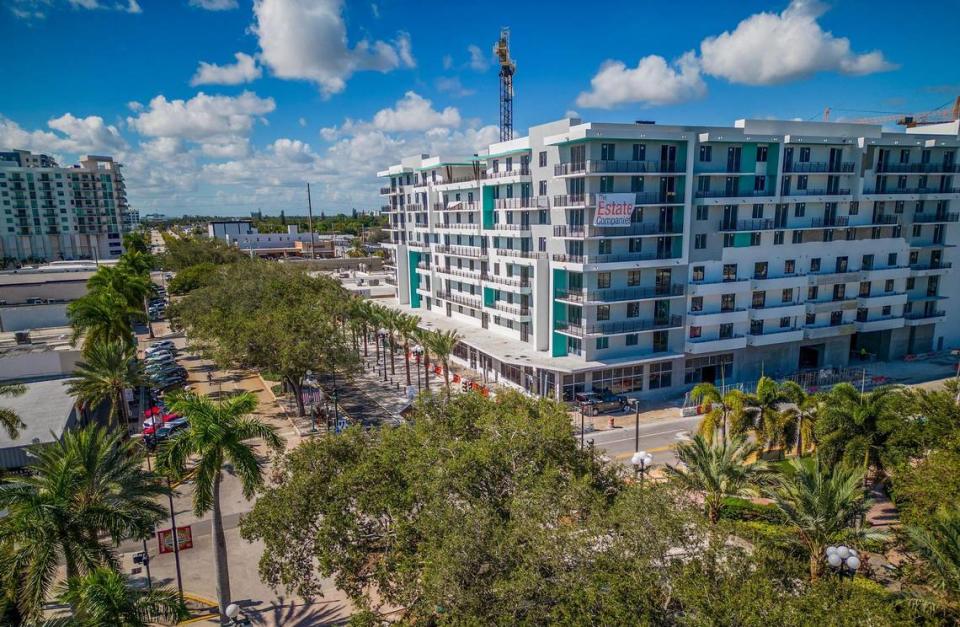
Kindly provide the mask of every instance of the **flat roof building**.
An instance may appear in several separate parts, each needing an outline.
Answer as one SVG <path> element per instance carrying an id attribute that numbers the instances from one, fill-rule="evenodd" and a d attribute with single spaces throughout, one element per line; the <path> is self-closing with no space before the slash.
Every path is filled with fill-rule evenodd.
<path id="1" fill-rule="evenodd" d="M 22 396 L 0 398 L 0 406 L 14 411 L 21 416 L 25 425 L 16 439 L 12 439 L 4 429 L 0 429 L 0 469 L 14 469 L 24 467 L 30 463 L 30 458 L 26 450 L 31 446 L 48 444 L 61 439 L 65 431 L 74 427 L 80 422 L 74 398 L 70 396 L 67 390 L 69 380 L 64 378 L 25 383 L 26 391 Z"/>
<path id="2" fill-rule="evenodd" d="M 958 123 L 922 127 L 891 133 L 876 125 L 741 119 L 731 127 L 586 122 L 566 119 L 530 128 L 529 135 L 492 145 L 472 157 L 415 155 L 379 172 L 391 238 L 387 245 L 397 290 L 397 308 L 420 315 L 425 327 L 457 329 L 465 337 L 455 355 L 475 369 L 536 394 L 565 398 L 590 389 L 637 395 L 676 393 L 698 382 L 751 381 L 764 374 L 783 377 L 805 369 L 846 366 L 863 356 L 886 361 L 960 345 L 960 282 L 950 278 L 957 243 L 960 172 Z"/>

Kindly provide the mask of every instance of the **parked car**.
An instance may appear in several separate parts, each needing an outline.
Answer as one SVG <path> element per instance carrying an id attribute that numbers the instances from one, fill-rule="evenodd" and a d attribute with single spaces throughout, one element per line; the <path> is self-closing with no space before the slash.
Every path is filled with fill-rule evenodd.
<path id="1" fill-rule="evenodd" d="M 145 360 L 149 362 L 163 361 L 168 360 L 172 360 L 176 358 L 174 351 L 164 350 L 158 350 L 160 351 L 155 351 L 146 355 Z"/>
<path id="2" fill-rule="evenodd" d="M 151 344 L 146 351 L 157 350 L 163 348 L 172 349 L 176 348 L 172 340 L 161 340 Z"/>
<path id="3" fill-rule="evenodd" d="M 164 424 L 156 430 L 154 437 L 158 440 L 166 439 L 178 431 L 187 427 L 189 423 L 186 418 L 178 418 Z"/>
<path id="4" fill-rule="evenodd" d="M 618 411 L 623 411 L 627 405 L 627 401 L 625 397 L 617 395 L 609 394 L 604 395 L 599 393 L 592 392 L 590 393 L 580 393 L 575 395 L 574 400 L 575 404 L 586 414 L 595 416 L 604 413 L 610 413 Z"/>

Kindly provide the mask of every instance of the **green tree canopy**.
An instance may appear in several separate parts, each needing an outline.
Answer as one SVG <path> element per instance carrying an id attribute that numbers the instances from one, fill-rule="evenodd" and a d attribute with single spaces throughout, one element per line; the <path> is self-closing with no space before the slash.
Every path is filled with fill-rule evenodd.
<path id="1" fill-rule="evenodd" d="M 213 275 L 218 271 L 219 266 L 210 262 L 205 262 L 184 268 L 177 272 L 173 279 L 167 282 L 169 293 L 173 295 L 183 295 L 201 287 L 214 279 Z"/>
<path id="2" fill-rule="evenodd" d="M 230 246 L 220 240 L 203 236 L 195 237 L 165 237 L 165 252 L 161 259 L 161 265 L 166 270 L 179 271 L 183 269 L 203 263 L 211 263 L 217 265 L 235 263 L 247 259 L 238 248 Z"/>

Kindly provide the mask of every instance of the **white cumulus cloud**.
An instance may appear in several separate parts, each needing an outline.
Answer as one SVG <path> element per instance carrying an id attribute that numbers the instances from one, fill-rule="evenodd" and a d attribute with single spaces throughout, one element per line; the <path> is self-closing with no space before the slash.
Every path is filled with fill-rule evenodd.
<path id="1" fill-rule="evenodd" d="M 51 154 L 66 153 L 72 155 L 103 153 L 111 153 L 124 150 L 128 145 L 115 126 L 106 124 L 101 116 L 76 117 L 69 112 L 59 117 L 51 119 L 46 124 L 52 131 L 37 130 L 27 131 L 12 120 L 0 116 L 0 147 L 12 149 L 22 149 Z"/>
<path id="2" fill-rule="evenodd" d="M 251 92 L 244 92 L 236 97 L 204 94 L 200 92 L 189 100 L 168 100 L 162 95 L 155 96 L 135 117 L 127 117 L 127 124 L 142 135 L 153 137 L 176 137 L 193 141 L 212 143 L 225 143 L 237 137 L 245 137 L 250 131 L 256 118 L 273 111 L 276 106 L 273 98 L 261 98 Z"/>
<path id="3" fill-rule="evenodd" d="M 323 94 L 329 95 L 341 92 L 352 75 L 360 71 L 373 71 L 388 72 L 399 68 L 415 66 L 409 35 L 400 32 L 393 42 L 361 40 L 351 47 L 342 14 L 343 0 L 254 0 L 255 23 L 251 28 L 258 38 L 261 51 L 261 60 L 278 78 L 306 80 L 317 84 Z"/>
<path id="4" fill-rule="evenodd" d="M 826 5 L 816 0 L 795 0 L 780 14 L 764 12 L 753 15 L 740 22 L 735 30 L 704 39 L 700 47 L 702 68 L 705 73 L 724 78 L 732 82 L 753 85 L 764 85 L 782 83 L 807 77 L 821 71 L 833 71 L 851 75 L 861 75 L 890 70 L 894 67 L 879 50 L 858 54 L 852 51 L 849 39 L 835 36 L 821 28 L 817 20 L 827 9 Z"/>
<path id="5" fill-rule="evenodd" d="M 479 46 L 472 44 L 468 46 L 468 50 L 470 57 L 469 65 L 471 69 L 480 72 L 485 72 L 489 67 L 489 58 L 487 57 Z"/>
<path id="6" fill-rule="evenodd" d="M 454 107 L 447 107 L 440 111 L 434 110 L 431 101 L 422 97 L 413 91 L 409 91 L 391 108 L 386 108 L 379 111 L 374 115 L 372 122 L 373 126 L 378 129 L 391 132 L 420 131 L 435 127 L 456 127 L 460 125 L 461 119 L 458 109 Z"/>
<path id="7" fill-rule="evenodd" d="M 252 82 L 262 76 L 262 70 L 253 57 L 241 52 L 234 54 L 237 63 L 225 65 L 219 65 L 201 61 L 197 70 L 190 83 L 193 86 L 209 84 L 234 85 Z"/>
<path id="8" fill-rule="evenodd" d="M 639 102 L 649 105 L 671 104 L 700 97 L 707 93 L 694 52 L 688 52 L 673 63 L 668 63 L 662 56 L 652 55 L 641 58 L 636 67 L 629 68 L 622 61 L 610 60 L 603 63 L 597 73 L 591 80 L 591 90 L 580 94 L 575 101 L 579 106 L 599 108 L 611 108 L 622 104 Z"/>

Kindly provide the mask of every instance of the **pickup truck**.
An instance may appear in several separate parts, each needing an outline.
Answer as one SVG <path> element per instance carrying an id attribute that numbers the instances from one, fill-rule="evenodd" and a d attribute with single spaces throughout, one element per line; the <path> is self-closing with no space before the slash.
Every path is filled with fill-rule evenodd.
<path id="1" fill-rule="evenodd" d="M 592 393 L 580 393 L 575 395 L 574 402 L 581 410 L 584 414 L 594 416 L 604 413 L 609 413 L 623 411 L 627 404 L 626 397 L 610 394 L 602 394 Z"/>

